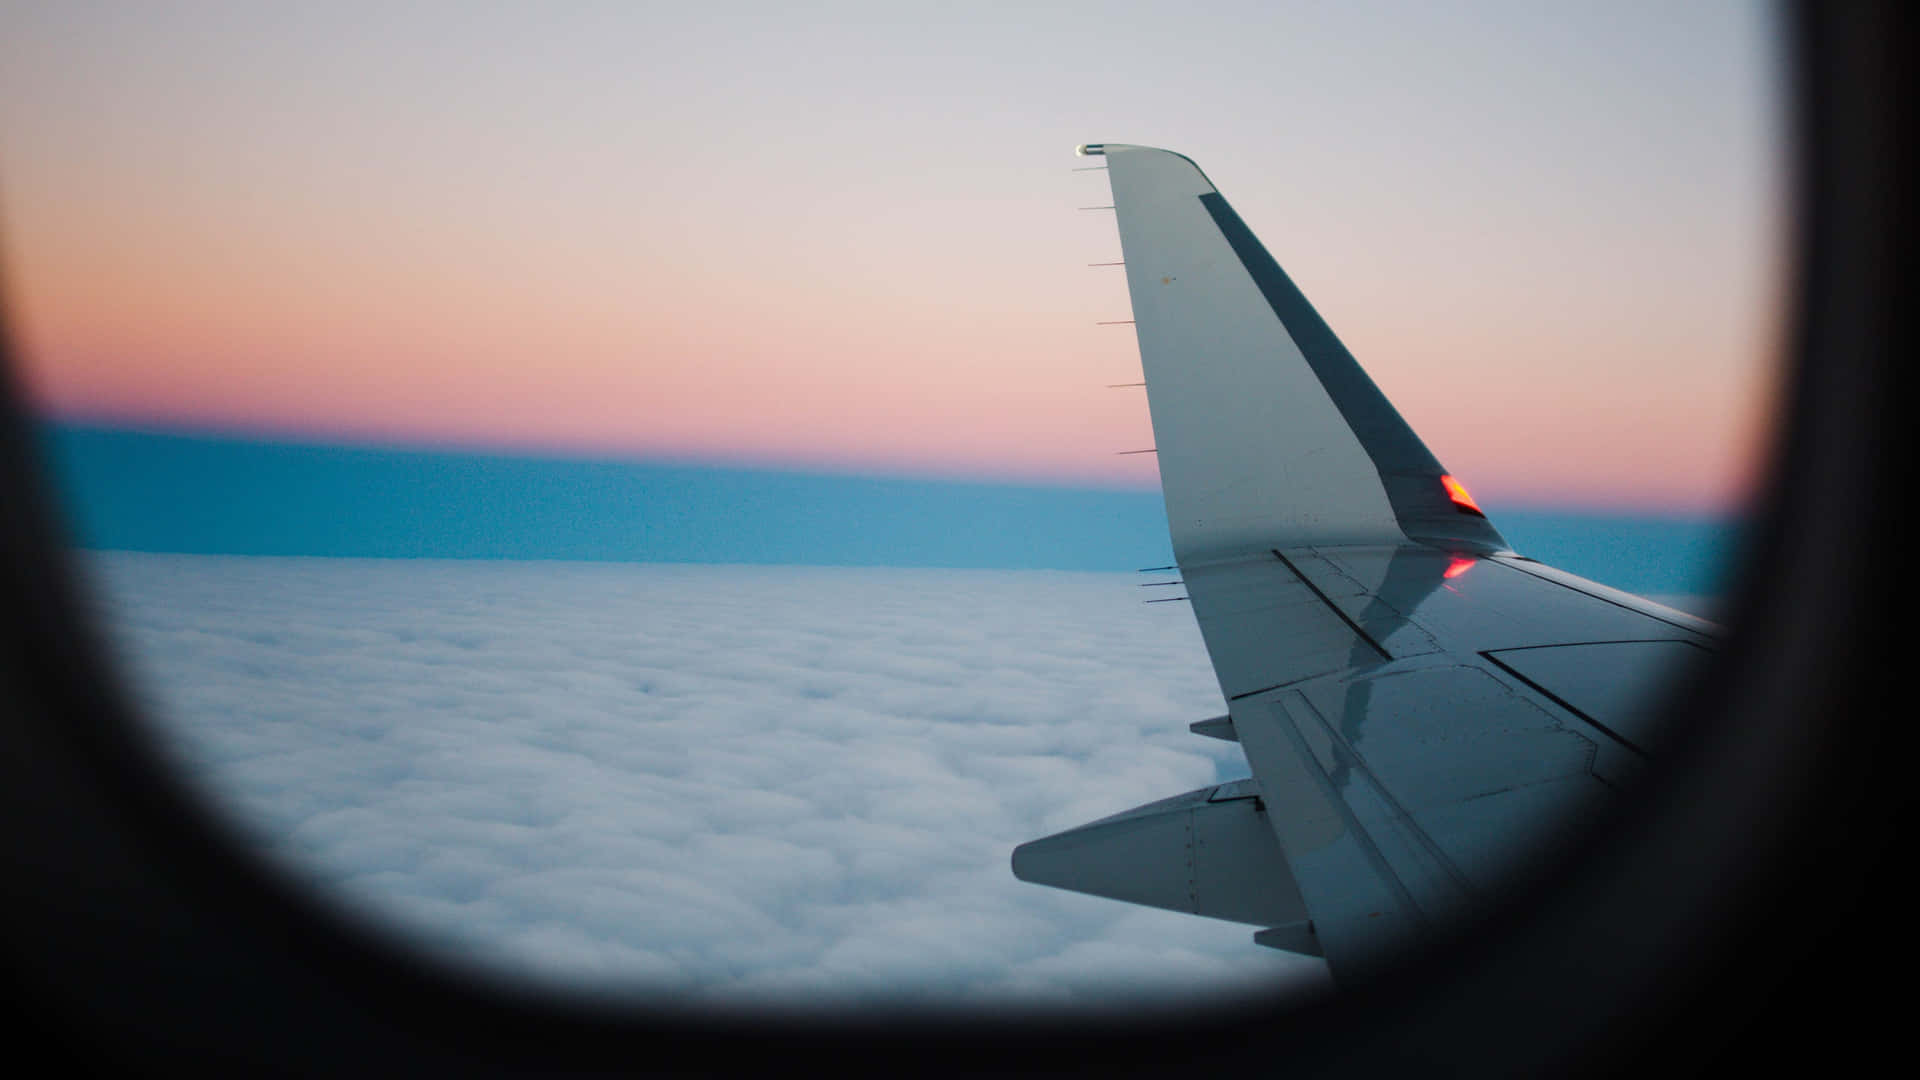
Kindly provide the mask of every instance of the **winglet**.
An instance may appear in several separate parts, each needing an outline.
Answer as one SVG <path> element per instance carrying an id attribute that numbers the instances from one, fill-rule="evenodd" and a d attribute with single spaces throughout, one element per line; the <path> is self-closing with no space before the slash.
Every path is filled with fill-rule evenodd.
<path id="1" fill-rule="evenodd" d="M 1176 556 L 1182 564 L 1306 545 L 1423 542 L 1483 554 L 1508 550 L 1508 544 L 1477 507 L 1459 503 L 1444 469 L 1195 163 L 1171 151 L 1119 143 L 1091 143 L 1076 152 L 1106 158 L 1151 410 L 1163 489 Z"/>

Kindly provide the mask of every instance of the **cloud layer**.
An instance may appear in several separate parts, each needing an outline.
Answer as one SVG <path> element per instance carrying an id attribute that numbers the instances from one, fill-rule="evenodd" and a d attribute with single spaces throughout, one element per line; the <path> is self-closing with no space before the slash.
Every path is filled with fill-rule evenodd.
<path id="1" fill-rule="evenodd" d="M 1325 979 L 1320 963 L 1252 945 L 1251 929 L 1018 883 L 1007 864 L 1013 845 L 1130 806 L 1246 773 L 1235 747 L 1188 734 L 1185 724 L 1223 710 L 1192 615 L 1181 604 L 1144 605 L 1133 574 L 301 559 L 92 553 L 101 607 L 164 746 L 270 859 L 450 960 L 587 992 L 667 993 L 677 1000 L 731 1004 L 990 1003 L 1100 1004 Z"/>

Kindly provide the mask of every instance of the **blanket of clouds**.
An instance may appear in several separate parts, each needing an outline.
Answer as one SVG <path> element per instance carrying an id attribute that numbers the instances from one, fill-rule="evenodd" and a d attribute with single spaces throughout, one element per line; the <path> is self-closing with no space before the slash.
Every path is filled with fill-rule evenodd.
<path id="1" fill-rule="evenodd" d="M 1224 711 L 1192 614 L 1181 604 L 1144 605 L 1137 575 L 1017 571 L 283 558 L 90 552 L 97 602 L 162 746 L 269 861 L 454 965 L 588 994 L 651 995 L 720 1007 L 908 1005 L 1097 1006 L 1192 1001 L 1196 994 L 1327 985 L 1321 962 L 1252 945 L 1250 928 L 1019 883 L 1008 868 L 1015 844 L 1151 800 L 1247 774 L 1237 747 L 1188 733 L 1187 722 Z M 1666 596 L 1663 602 L 1699 610 L 1701 598 Z"/>
<path id="2" fill-rule="evenodd" d="M 1252 945 L 1250 928 L 1018 883 L 1008 865 L 1015 844 L 1157 798 L 1247 774 L 1236 746 L 1191 735 L 1187 723 L 1225 710 L 1186 605 L 1144 605 L 1137 574 L 272 558 L 88 552 L 102 612 L 164 747 L 270 860 L 452 962 L 591 993 L 654 994 L 720 1006 L 906 1004 L 1105 1005 L 1325 981 L 1321 962 Z"/>

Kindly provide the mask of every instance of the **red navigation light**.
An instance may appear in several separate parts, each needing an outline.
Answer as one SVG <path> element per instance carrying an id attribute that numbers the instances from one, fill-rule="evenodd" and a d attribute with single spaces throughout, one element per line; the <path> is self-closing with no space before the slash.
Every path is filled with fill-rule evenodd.
<path id="1" fill-rule="evenodd" d="M 1450 499 L 1460 510 L 1484 517 L 1484 513 L 1463 485 L 1452 476 L 1443 474 L 1440 479 Z"/>
<path id="2" fill-rule="evenodd" d="M 1469 571 L 1476 563 L 1476 559 L 1454 556 L 1443 573 L 1443 579 L 1453 579 Z"/>

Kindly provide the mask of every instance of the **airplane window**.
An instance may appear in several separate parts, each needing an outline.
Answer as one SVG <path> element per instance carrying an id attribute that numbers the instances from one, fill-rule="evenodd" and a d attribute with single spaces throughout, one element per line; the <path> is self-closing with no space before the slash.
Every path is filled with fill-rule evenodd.
<path id="1" fill-rule="evenodd" d="M 1482 703 L 1528 742 L 1528 768 L 1564 752 L 1621 788 L 1659 738 L 1631 726 L 1664 683 L 1600 678 L 1597 667 L 1685 655 L 1716 603 L 1770 419 L 1783 218 L 1772 22 L 1748 4 L 1687 6 L 1269 9 L 1201 20 L 1173 10 L 1058 9 L 1009 19 L 895 5 L 728 13 L 468 7 L 8 12 L 0 39 L 0 138 L 9 312 L 79 564 L 160 749 L 272 865 L 453 965 L 577 992 L 734 1005 L 1126 1005 L 1328 982 L 1341 928 L 1292 929 L 1271 890 L 1216 886 L 1190 853 L 1195 834 L 1258 863 L 1281 805 L 1234 703 L 1359 664 L 1401 664 L 1366 688 L 1271 699 L 1336 785 L 1365 771 L 1393 788 L 1392 737 L 1414 738 L 1435 695 Z M 1233 294 L 1301 340 L 1299 294 L 1437 458 L 1512 548 L 1538 566 L 1436 540 L 1429 557 L 1277 555 L 1285 579 L 1198 574 L 1208 533 L 1175 506 L 1171 433 L 1225 446 L 1196 476 L 1313 489 L 1325 459 L 1236 459 L 1229 422 L 1180 424 L 1155 327 L 1229 327 Z M 1192 309 L 1139 294 L 1150 231 L 1128 233 L 1130 151 L 1109 137 L 1188 154 L 1231 207 L 1187 200 L 1233 276 Z M 1625 613 L 1649 597 L 1659 626 L 1474 645 L 1474 672 L 1437 669 L 1454 601 L 1525 623 L 1543 586 Z M 1200 604 L 1265 590 L 1332 638 L 1288 638 L 1270 622 L 1218 639 Z M 1088 856 L 1039 847 L 1017 878 L 1016 847 L 1063 835 L 1119 882 L 1077 892 Z M 1396 529 L 1419 532 L 1397 488 L 1380 496 Z M 1161 800 L 1184 818 L 1137 817 L 1072 831 Z"/>

